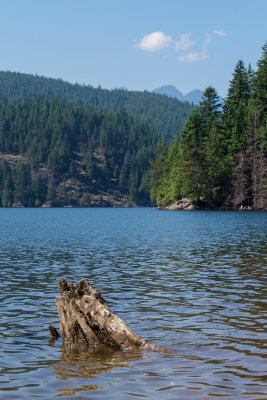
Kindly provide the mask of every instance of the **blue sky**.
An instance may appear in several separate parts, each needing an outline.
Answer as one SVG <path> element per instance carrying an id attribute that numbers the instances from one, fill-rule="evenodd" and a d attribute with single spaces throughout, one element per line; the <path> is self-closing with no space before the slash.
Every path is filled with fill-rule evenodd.
<path id="1" fill-rule="evenodd" d="M 111 0 L 0 0 L 0 70 L 6 70 L 37 74 L 69 81 L 88 84 L 109 89 L 123 87 L 133 90 L 151 90 L 167 84 L 175 85 L 183 94 L 194 89 L 204 89 L 209 85 L 214 86 L 221 96 L 225 96 L 238 58 L 255 68 L 257 61 L 261 56 L 261 49 L 267 39 L 267 0 Z"/>

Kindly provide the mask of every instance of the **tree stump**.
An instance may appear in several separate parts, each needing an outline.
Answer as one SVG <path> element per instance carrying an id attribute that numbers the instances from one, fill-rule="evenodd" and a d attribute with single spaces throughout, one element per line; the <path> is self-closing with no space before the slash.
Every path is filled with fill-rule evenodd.
<path id="1" fill-rule="evenodd" d="M 64 345 L 71 346 L 75 346 L 78 344 L 93 346 L 104 344 L 117 349 L 126 350 L 130 350 L 145 349 L 169 352 L 169 351 L 153 344 L 151 344 L 131 331 L 125 323 L 117 316 L 111 312 L 106 302 L 98 291 L 93 288 L 85 279 L 81 280 L 78 285 L 60 279 L 58 285 L 61 295 L 56 297 L 56 305 L 60 321 L 60 331 Z"/>

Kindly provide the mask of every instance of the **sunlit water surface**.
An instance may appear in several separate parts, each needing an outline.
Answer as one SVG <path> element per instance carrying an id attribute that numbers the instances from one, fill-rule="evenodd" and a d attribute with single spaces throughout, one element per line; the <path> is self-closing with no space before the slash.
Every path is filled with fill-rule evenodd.
<path id="1" fill-rule="evenodd" d="M 136 398 L 185 400 L 190 399 L 267 399 L 266 302 L 266 212 L 171 212 L 141 209 L 0 209 L 0 282 L 1 288 L 0 329 L 0 399 L 56 398 L 67 399 L 127 399 Z M 110 349 L 65 351 L 60 340 L 51 342 L 47 325 L 59 326 L 54 297 L 58 294 L 57 283 L 61 277 L 76 283 L 84 277 L 99 290 L 109 303 L 112 311 L 116 313 L 137 333 L 149 341 L 173 350 L 174 354 L 147 352 L 132 354 L 115 351 Z"/>

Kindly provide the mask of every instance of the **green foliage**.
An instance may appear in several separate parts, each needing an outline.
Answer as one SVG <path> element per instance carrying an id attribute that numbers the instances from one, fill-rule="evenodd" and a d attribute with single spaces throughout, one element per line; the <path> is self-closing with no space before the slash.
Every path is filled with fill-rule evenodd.
<path id="1" fill-rule="evenodd" d="M 8 207 L 12 205 L 13 201 L 13 193 L 14 189 L 12 175 L 11 169 L 9 168 L 8 163 L 4 160 L 2 160 L 0 166 L 0 188 L 1 198 L 0 196 L 1 202 L 1 206 L 6 207 Z"/>
<path id="2" fill-rule="evenodd" d="M 134 204 L 146 205 L 150 204 L 148 171 L 150 167 L 150 160 L 154 158 L 157 152 L 156 146 L 161 137 L 169 144 L 177 132 L 181 132 L 183 124 L 193 108 L 191 104 L 154 93 L 122 90 L 107 90 L 84 85 L 72 84 L 59 80 L 25 74 L 1 71 L 0 79 L 0 159 L 6 160 L 11 173 L 5 175 L 0 191 L 0 205 L 9 206 L 16 204 L 26 206 L 39 206 L 44 204 L 53 206 L 66 204 L 81 205 L 95 197 L 104 198 L 103 193 L 115 193 Z M 22 171 L 18 172 L 20 179 L 14 176 L 20 159 L 28 169 L 28 182 L 22 180 Z M 18 157 L 11 162 L 10 155 Z"/>
<path id="3" fill-rule="evenodd" d="M 183 197 L 187 197 L 198 203 L 218 207 L 266 209 L 267 173 L 266 161 L 267 137 L 267 44 L 264 44 L 262 57 L 258 64 L 258 69 L 255 74 L 250 67 L 246 69 L 242 61 L 238 61 L 229 87 L 228 94 L 222 109 L 215 88 L 209 87 L 205 90 L 199 108 L 192 111 L 184 127 L 181 140 L 175 140 L 168 150 L 164 146 L 155 162 L 150 173 L 151 195 L 158 205 L 166 205 L 174 202 Z"/>
<path id="4" fill-rule="evenodd" d="M 58 100 L 75 104 L 81 104 L 99 108 L 106 111 L 119 112 L 122 108 L 129 114 L 134 117 L 138 116 L 142 120 L 154 125 L 154 127 L 160 136 L 167 142 L 171 142 L 177 132 L 181 132 L 183 125 L 192 109 L 194 107 L 187 102 L 181 102 L 174 98 L 170 98 L 156 93 L 124 90 L 117 89 L 111 90 L 105 90 L 100 87 L 94 88 L 91 86 L 73 84 L 57 79 L 53 79 L 25 74 L 6 71 L 0 71 L 0 101 L 6 99 L 9 101 L 21 100 L 25 98 L 35 101 L 40 96 L 49 100 L 53 98 Z M 101 132 L 101 145 L 107 145 L 110 138 L 106 125 Z M 91 128 L 89 120 L 84 127 L 88 132 Z M 46 106 L 42 111 L 44 118 L 46 113 Z M 17 113 L 21 121 L 23 126 L 23 118 Z M 39 129 L 39 125 L 35 124 L 36 129 Z"/>
<path id="5" fill-rule="evenodd" d="M 151 195 L 152 201 L 156 201 L 157 204 L 166 204 L 165 196 L 168 192 L 166 185 L 166 180 L 168 176 L 168 164 L 166 160 L 167 156 L 167 149 L 166 145 L 163 141 L 162 143 L 158 145 L 159 154 L 155 160 L 152 164 L 152 169 L 150 172 L 150 177 Z"/>
<path id="6" fill-rule="evenodd" d="M 112 193 L 116 191 L 130 200 L 134 204 L 150 204 L 149 188 L 145 183 L 151 159 L 156 155 L 156 146 L 159 140 L 158 136 L 152 126 L 144 121 L 131 117 L 124 109 L 117 112 L 107 112 L 94 107 L 62 102 L 55 99 L 43 99 L 39 97 L 32 102 L 26 99 L 19 101 L 0 101 L 0 157 L 3 161 L 0 168 L 1 177 L 0 190 L 1 205 L 6 206 L 16 205 L 21 206 L 59 205 L 82 205 L 80 200 L 87 192 L 99 196 L 106 192 Z"/>
<path id="7" fill-rule="evenodd" d="M 180 158 L 178 170 L 179 176 L 179 181 L 182 197 L 188 197 L 196 201 L 199 197 L 203 197 L 205 189 L 205 169 L 203 149 L 205 144 L 206 134 L 203 119 L 200 110 L 194 110 L 186 123 L 181 142 L 180 149 Z"/>
<path id="8" fill-rule="evenodd" d="M 222 123 L 223 125 L 225 136 L 229 141 L 229 153 L 233 155 L 243 148 L 245 143 L 247 131 L 247 114 L 246 112 L 251 92 L 251 84 L 249 79 L 250 77 L 248 72 L 244 65 L 243 61 L 239 60 L 234 71 L 233 78 L 230 82 L 230 84 L 227 97 L 223 107 Z"/>
<path id="9" fill-rule="evenodd" d="M 31 172 L 30 165 L 25 163 L 19 162 L 13 172 L 14 192 L 14 202 L 16 203 L 20 203 L 27 206 L 31 204 Z"/>

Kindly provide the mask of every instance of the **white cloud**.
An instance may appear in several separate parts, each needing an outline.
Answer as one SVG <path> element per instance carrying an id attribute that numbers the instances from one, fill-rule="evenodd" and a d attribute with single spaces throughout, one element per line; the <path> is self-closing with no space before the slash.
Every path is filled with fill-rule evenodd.
<path id="1" fill-rule="evenodd" d="M 219 36 L 228 36 L 228 34 L 222 29 L 220 30 L 213 30 L 213 33 Z"/>
<path id="2" fill-rule="evenodd" d="M 196 43 L 196 42 L 191 40 L 190 37 L 192 34 L 190 33 L 185 34 L 181 35 L 179 41 L 174 42 L 175 46 L 175 48 L 177 51 L 181 50 L 185 50 L 187 49 Z"/>
<path id="3" fill-rule="evenodd" d="M 145 35 L 137 46 L 138 47 L 144 50 L 150 51 L 151 52 L 161 50 L 171 45 L 173 40 L 171 35 L 168 36 L 161 32 L 154 32 L 147 35 Z"/>
<path id="4" fill-rule="evenodd" d="M 182 54 L 176 58 L 180 62 L 194 63 L 198 61 L 207 59 L 209 56 L 207 52 L 207 48 L 213 39 L 213 35 L 222 36 L 227 36 L 227 33 L 223 30 L 215 30 L 211 33 L 208 33 L 204 35 L 201 48 L 199 51 L 191 52 L 184 54 L 183 53 L 184 52 L 197 43 L 196 41 L 192 40 L 192 33 L 186 33 L 181 35 L 178 41 L 175 41 L 171 35 L 167 35 L 162 32 L 155 32 L 145 35 L 142 40 L 135 46 L 141 49 L 148 51 L 153 52 L 164 49 L 164 48 L 171 47 L 173 51 L 177 51 L 182 52 Z"/>
<path id="5" fill-rule="evenodd" d="M 206 59 L 208 57 L 207 54 L 206 54 L 202 52 L 190 52 L 190 53 L 176 57 L 179 62 L 185 62 L 192 63 L 201 60 Z"/>

